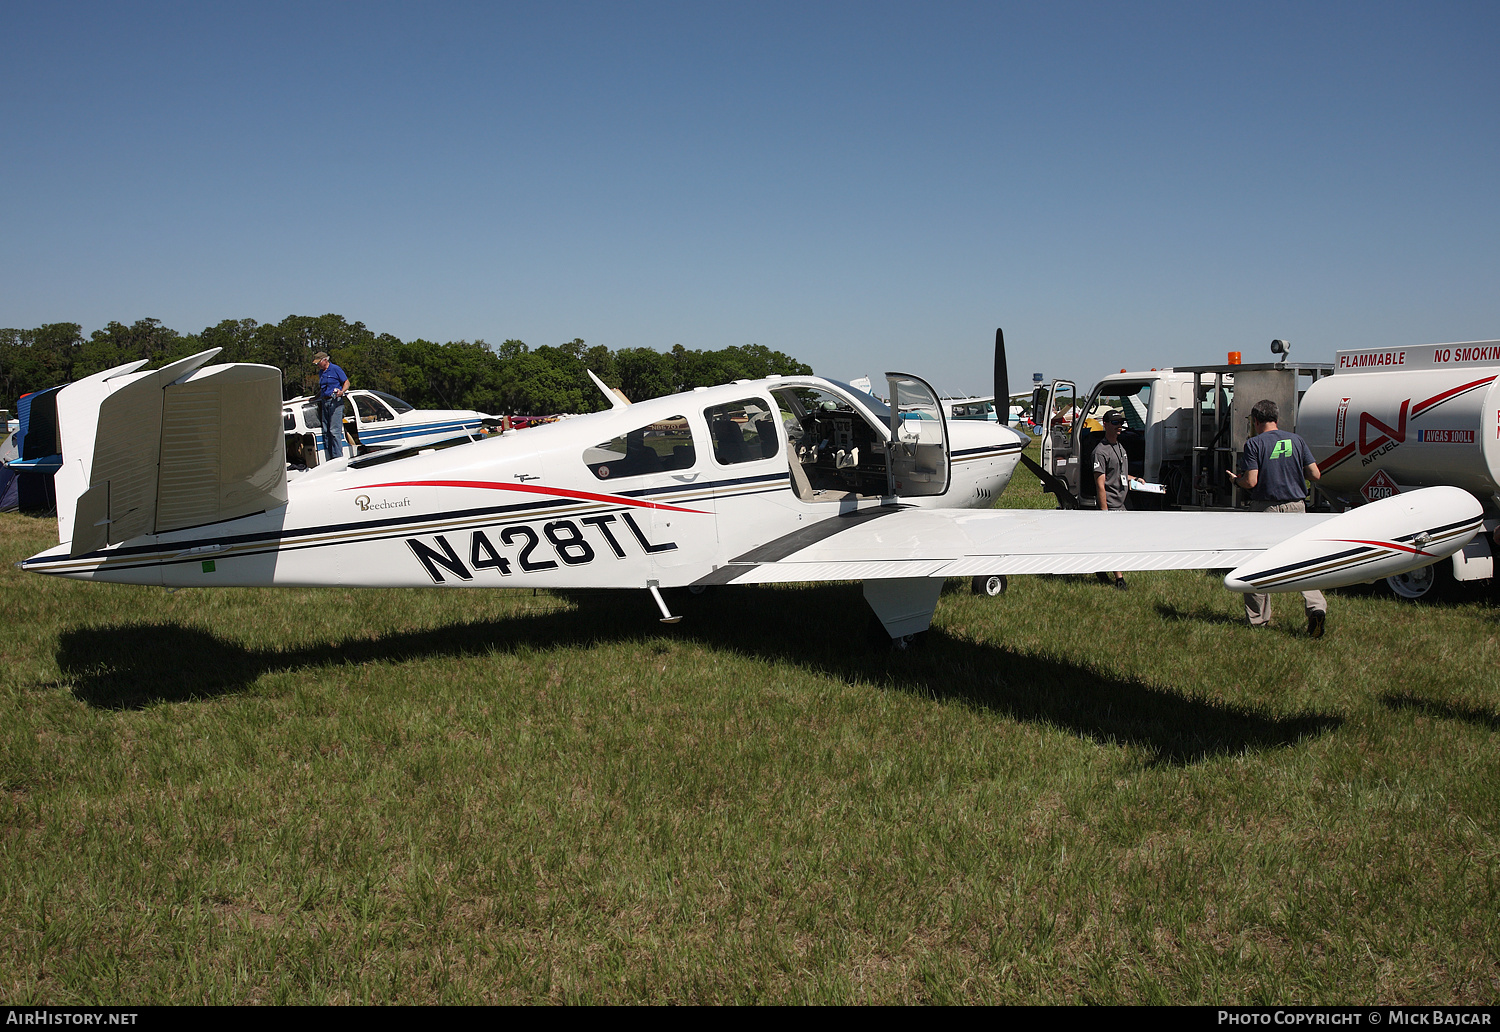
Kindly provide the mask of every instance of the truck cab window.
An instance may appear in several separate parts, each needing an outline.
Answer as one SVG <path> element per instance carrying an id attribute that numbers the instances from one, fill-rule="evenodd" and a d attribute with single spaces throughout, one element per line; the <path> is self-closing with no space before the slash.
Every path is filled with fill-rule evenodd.
<path id="1" fill-rule="evenodd" d="M 1125 416 L 1125 426 L 1119 438 L 1129 458 L 1129 474 L 1142 477 L 1145 473 L 1145 432 L 1150 416 L 1152 386 L 1151 382 L 1133 383 L 1114 382 L 1094 395 L 1081 423 L 1080 471 L 1092 484 L 1093 449 L 1104 438 L 1102 417 L 1111 410 L 1119 410 Z"/>

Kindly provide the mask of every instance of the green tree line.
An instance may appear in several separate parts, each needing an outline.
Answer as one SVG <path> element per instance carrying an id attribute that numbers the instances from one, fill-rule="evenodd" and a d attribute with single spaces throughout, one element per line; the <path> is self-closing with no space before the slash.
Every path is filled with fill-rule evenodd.
<path id="1" fill-rule="evenodd" d="M 493 413 L 531 415 L 598 410 L 608 404 L 585 374 L 588 369 L 635 401 L 744 378 L 811 373 L 810 366 L 758 344 L 704 351 L 675 346 L 669 353 L 647 348 L 612 350 L 580 340 L 531 348 L 520 340 L 508 340 L 496 347 L 481 340 L 438 343 L 421 339 L 404 341 L 333 313 L 315 317 L 290 315 L 276 324 L 228 319 L 194 334 L 180 334 L 150 317 L 128 326 L 114 321 L 84 337 L 79 323 L 54 323 L 31 329 L 0 328 L 0 405 L 12 405 L 20 395 L 62 384 L 140 358 L 154 366 L 214 347 L 223 349 L 216 362 L 252 362 L 280 367 L 286 397 L 315 393 L 317 375 L 312 355 L 325 350 L 349 375 L 353 386 L 393 392 L 420 408 L 461 408 Z"/>

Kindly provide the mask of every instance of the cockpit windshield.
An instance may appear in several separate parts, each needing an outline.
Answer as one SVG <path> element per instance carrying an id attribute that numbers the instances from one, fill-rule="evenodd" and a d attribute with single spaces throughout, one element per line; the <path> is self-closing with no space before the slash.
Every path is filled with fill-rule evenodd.
<path id="1" fill-rule="evenodd" d="M 888 424 L 890 415 L 890 410 L 887 404 L 866 391 L 861 390 L 841 381 L 829 379 L 828 382 L 847 392 L 877 416 L 878 416 Z"/>
<path id="2" fill-rule="evenodd" d="M 414 409 L 412 405 L 402 399 L 383 391 L 373 390 L 368 393 L 370 393 L 388 403 L 397 414 L 413 411 Z"/>

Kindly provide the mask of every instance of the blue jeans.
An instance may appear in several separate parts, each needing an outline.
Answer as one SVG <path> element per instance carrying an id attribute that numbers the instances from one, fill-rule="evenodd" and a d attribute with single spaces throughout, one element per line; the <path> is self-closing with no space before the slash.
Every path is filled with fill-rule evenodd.
<path id="1" fill-rule="evenodd" d="M 320 420 L 328 459 L 342 458 L 343 450 L 343 433 L 342 426 L 344 405 L 342 398 L 324 397 L 319 400 Z"/>

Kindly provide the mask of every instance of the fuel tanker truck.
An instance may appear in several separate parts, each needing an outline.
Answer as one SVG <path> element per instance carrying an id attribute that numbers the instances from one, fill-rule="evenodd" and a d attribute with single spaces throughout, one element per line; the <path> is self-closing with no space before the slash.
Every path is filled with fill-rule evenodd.
<path id="1" fill-rule="evenodd" d="M 1486 530 L 1448 560 L 1386 581 L 1394 593 L 1411 599 L 1426 596 L 1451 581 L 1475 581 L 1494 577 L 1493 534 L 1500 521 L 1500 341 L 1471 342 L 1338 351 L 1333 375 L 1314 382 L 1304 393 L 1297 414 L 1297 431 L 1308 441 L 1322 474 L 1319 490 L 1338 506 L 1354 506 L 1417 487 L 1457 486 L 1473 494 L 1486 509 Z"/>
<path id="2" fill-rule="evenodd" d="M 1312 496 L 1314 509 L 1342 510 L 1423 486 L 1456 486 L 1472 493 L 1485 508 L 1486 530 L 1448 560 L 1385 581 L 1394 594 L 1413 599 L 1430 596 L 1449 582 L 1485 580 L 1494 577 L 1493 534 L 1500 521 L 1500 340 L 1339 351 L 1335 363 L 1291 363 L 1287 342 L 1276 340 L 1271 350 L 1282 357 L 1277 363 L 1241 364 L 1235 352 L 1224 365 L 1181 367 L 1108 375 L 1083 400 L 1071 381 L 1058 380 L 1037 389 L 1032 408 L 1043 431 L 1039 464 L 1026 460 L 1063 507 L 1092 508 L 1096 504 L 1089 476 L 1093 449 L 1103 437 L 1102 414 L 1114 408 L 1126 416 L 1122 437 L 1132 474 L 1148 482 L 1147 491 L 1130 491 L 1127 508 L 1234 509 L 1248 504 L 1248 497 L 1227 478 L 1251 432 L 1250 410 L 1265 397 L 1279 404 L 1282 427 L 1306 438 L 1323 475 Z"/>

